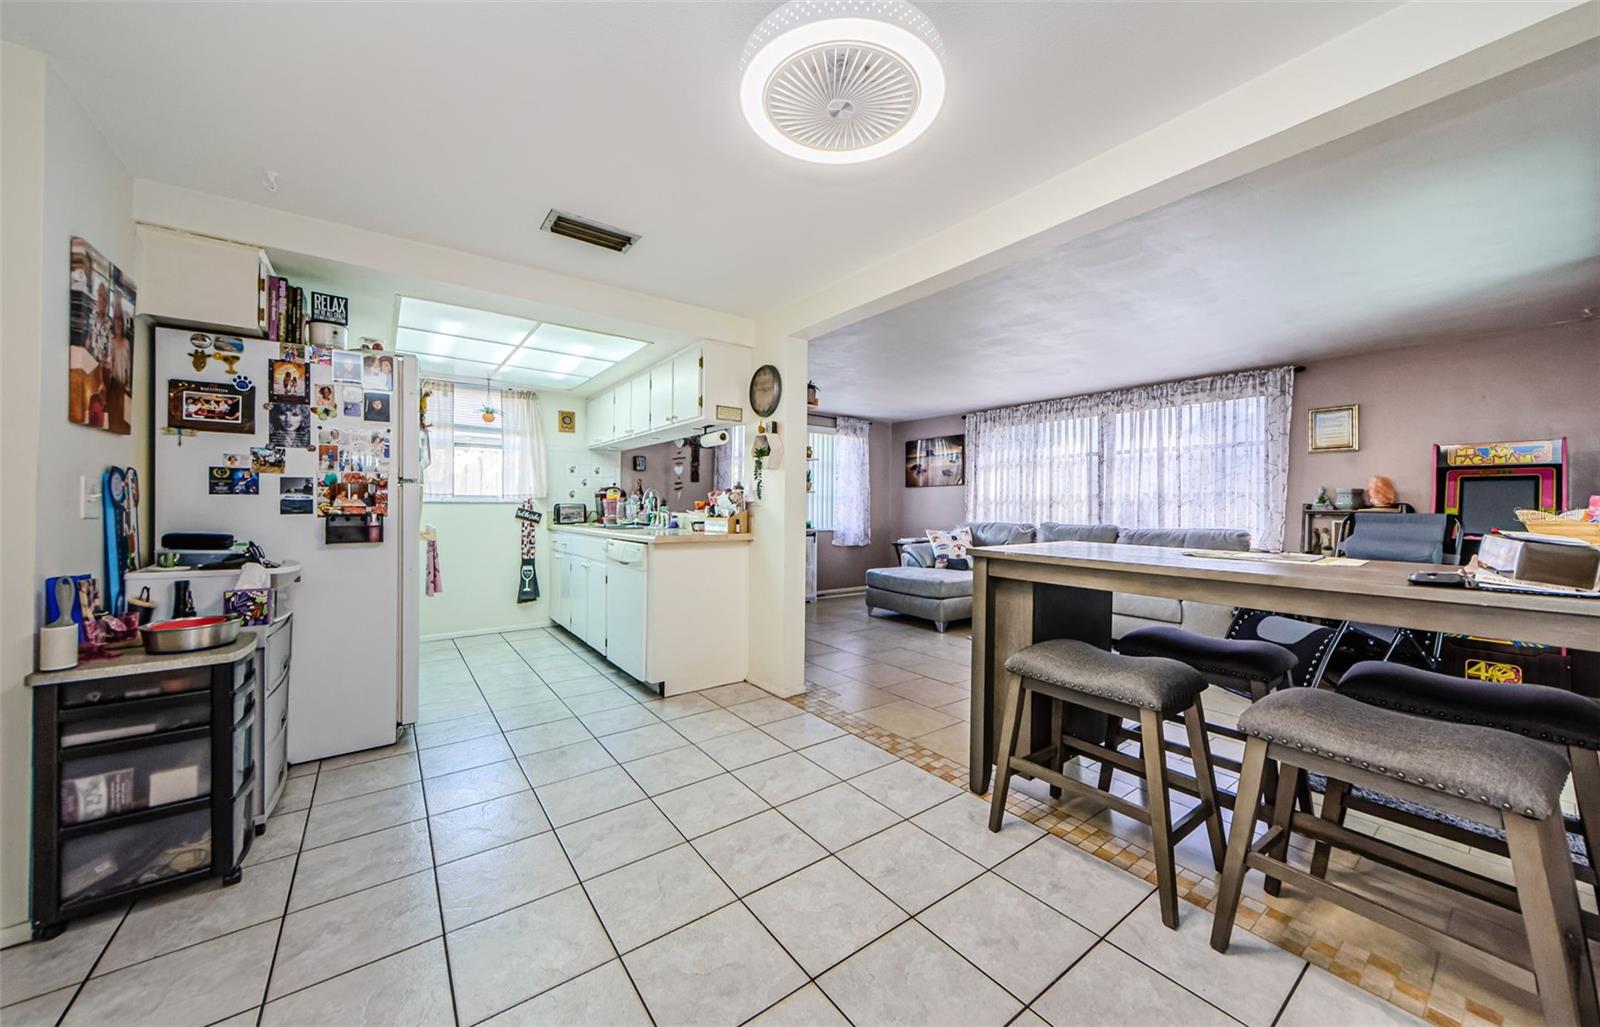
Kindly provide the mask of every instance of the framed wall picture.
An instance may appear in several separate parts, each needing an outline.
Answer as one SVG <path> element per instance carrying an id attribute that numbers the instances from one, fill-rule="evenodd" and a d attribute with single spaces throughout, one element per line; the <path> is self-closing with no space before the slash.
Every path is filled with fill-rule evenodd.
<path id="1" fill-rule="evenodd" d="M 1341 406 L 1314 408 L 1308 411 L 1308 448 L 1311 453 L 1326 452 L 1355 451 L 1359 449 L 1359 404 Z"/>
<path id="2" fill-rule="evenodd" d="M 576 433 L 576 415 L 575 411 L 562 410 L 558 412 L 558 433 L 571 434 Z"/>
<path id="3" fill-rule="evenodd" d="M 950 435 L 906 442 L 906 487 L 964 486 L 964 435 Z"/>
<path id="4" fill-rule="evenodd" d="M 637 454 L 632 457 L 632 467 L 634 472 L 642 472 L 646 470 L 646 457 L 641 454 Z"/>
<path id="5" fill-rule="evenodd" d="M 168 427 L 179 430 L 244 434 L 255 434 L 255 390 L 253 386 L 242 390 L 230 383 L 202 382 L 170 378 L 168 385 Z"/>
<path id="6" fill-rule="evenodd" d="M 133 280 L 80 237 L 70 239 L 69 370 L 68 421 L 124 435 L 131 433 L 133 359 L 136 291 Z"/>

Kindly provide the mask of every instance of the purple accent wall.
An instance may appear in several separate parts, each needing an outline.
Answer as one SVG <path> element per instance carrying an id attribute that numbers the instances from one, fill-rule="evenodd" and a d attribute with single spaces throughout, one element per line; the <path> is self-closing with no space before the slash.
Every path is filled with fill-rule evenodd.
<path id="1" fill-rule="evenodd" d="M 1433 443 L 1463 443 L 1568 437 L 1571 456 L 1570 498 L 1574 506 L 1586 505 L 1589 496 L 1600 492 L 1600 324 L 1583 323 L 1535 332 L 1444 343 L 1317 361 L 1296 378 L 1291 440 L 1286 547 L 1298 545 L 1300 505 L 1313 499 L 1319 487 L 1364 487 L 1370 475 L 1384 474 L 1394 480 L 1399 500 L 1426 512 L 1432 507 Z M 1359 403 L 1359 451 L 1311 454 L 1307 450 L 1307 421 L 1310 408 Z"/>

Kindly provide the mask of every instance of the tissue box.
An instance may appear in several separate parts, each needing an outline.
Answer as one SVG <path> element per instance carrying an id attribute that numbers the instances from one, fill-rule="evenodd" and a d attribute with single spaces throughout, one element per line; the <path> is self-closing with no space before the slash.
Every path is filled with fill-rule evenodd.
<path id="1" fill-rule="evenodd" d="M 225 614 L 240 617 L 246 625 L 256 626 L 271 624 L 274 618 L 275 606 L 273 589 L 268 587 L 231 590 L 224 591 L 223 604 Z"/>
<path id="2" fill-rule="evenodd" d="M 1521 534 L 1491 533 L 1482 539 L 1477 557 L 1478 563 L 1494 573 L 1522 581 L 1586 590 L 1600 589 L 1600 548 L 1580 542 L 1545 540 Z"/>

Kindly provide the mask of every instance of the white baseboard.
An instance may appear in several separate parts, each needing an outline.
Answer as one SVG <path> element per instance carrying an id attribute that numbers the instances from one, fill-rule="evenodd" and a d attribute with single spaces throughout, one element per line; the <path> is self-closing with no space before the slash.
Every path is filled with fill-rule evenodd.
<path id="1" fill-rule="evenodd" d="M 468 630 L 418 636 L 421 642 L 429 642 L 476 636 L 534 630 L 552 627 L 552 622 L 546 620 L 541 622 L 521 623 L 496 627 L 479 628 Z"/>
<path id="2" fill-rule="evenodd" d="M 0 949 L 24 943 L 30 940 L 32 936 L 32 927 L 30 922 L 24 922 L 0 928 Z"/>

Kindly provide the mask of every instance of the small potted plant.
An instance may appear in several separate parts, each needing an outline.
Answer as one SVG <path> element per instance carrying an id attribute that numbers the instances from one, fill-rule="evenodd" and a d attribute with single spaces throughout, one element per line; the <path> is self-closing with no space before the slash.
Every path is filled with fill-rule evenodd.
<path id="1" fill-rule="evenodd" d="M 807 387 L 807 405 L 810 407 L 818 407 L 820 402 L 818 388 L 813 380 L 808 380 Z"/>
<path id="2" fill-rule="evenodd" d="M 481 407 L 481 414 L 482 420 L 486 423 L 494 423 L 498 411 L 492 405 L 486 404 Z"/>

